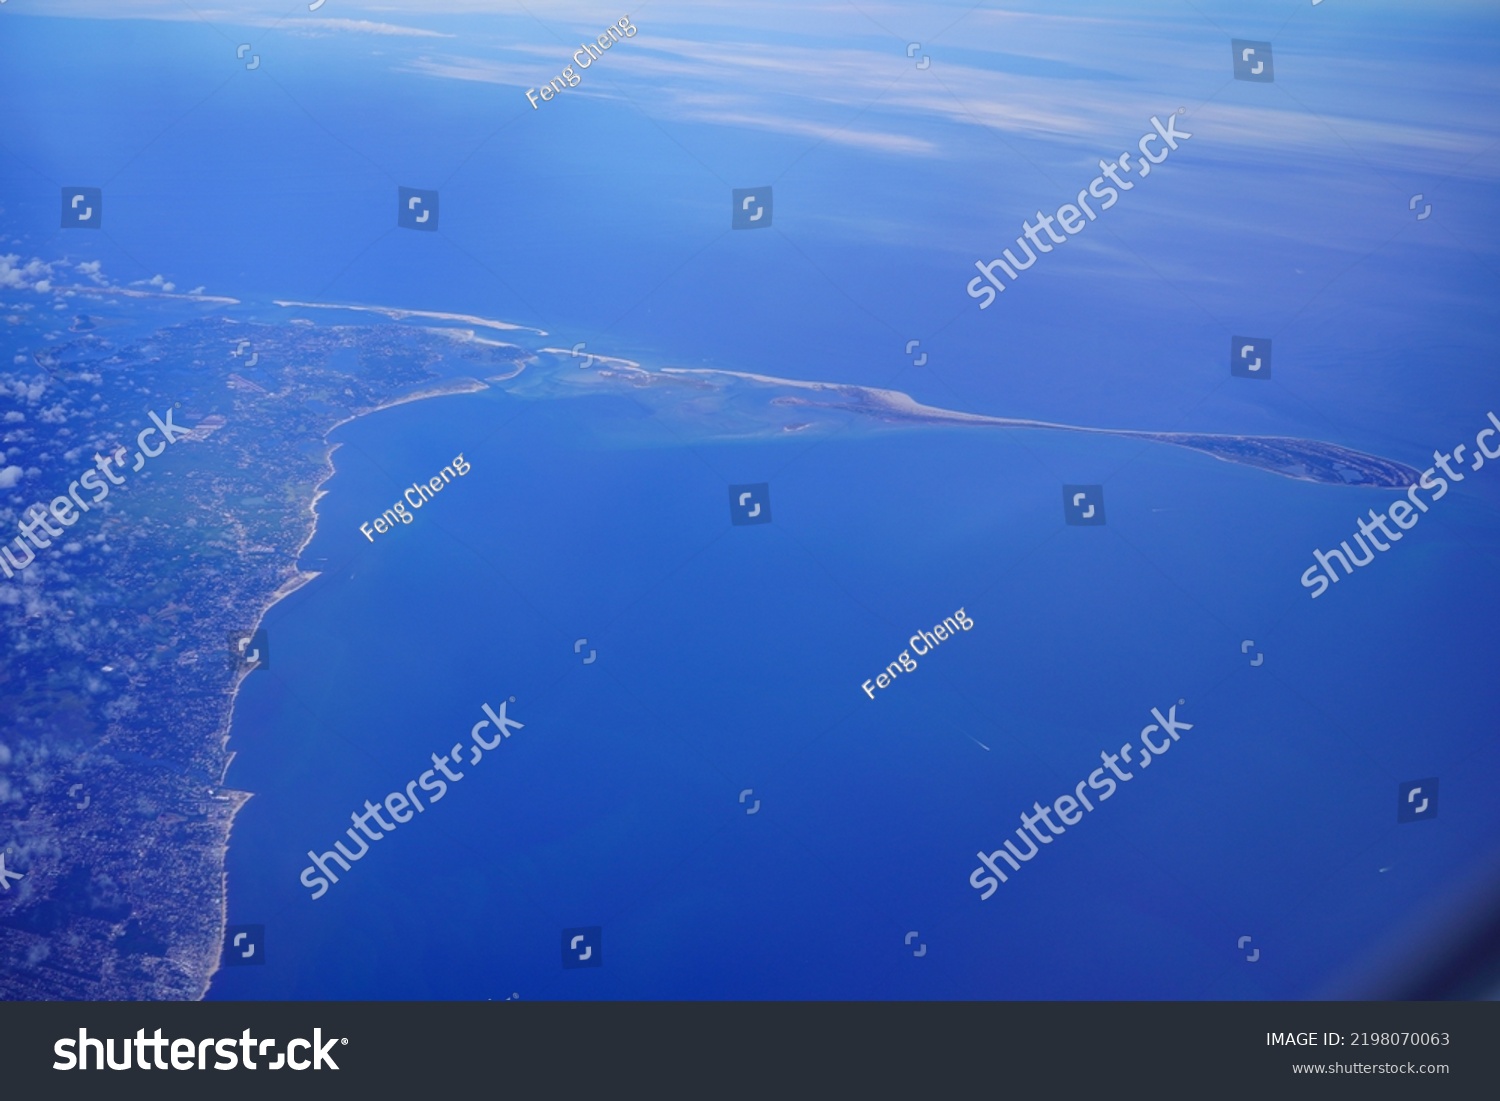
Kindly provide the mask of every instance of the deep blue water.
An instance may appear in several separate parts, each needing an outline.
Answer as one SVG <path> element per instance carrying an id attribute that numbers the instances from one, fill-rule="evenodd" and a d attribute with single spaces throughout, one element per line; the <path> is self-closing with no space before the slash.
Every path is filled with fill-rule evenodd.
<path id="1" fill-rule="evenodd" d="M 1110 528 L 1053 530 L 1053 486 L 1017 460 L 1014 436 L 935 432 L 843 440 L 791 465 L 774 481 L 775 523 L 725 531 L 721 480 L 683 449 L 610 450 L 590 441 L 610 399 L 536 405 L 484 445 L 513 400 L 487 394 L 405 406 L 348 427 L 311 555 L 350 560 L 271 612 L 275 671 L 250 678 L 237 713 L 235 783 L 259 793 L 238 819 L 231 858 L 231 920 L 267 922 L 268 966 L 220 973 L 213 996 L 381 998 L 683 998 L 1301 996 L 1472 855 L 1469 840 L 1497 823 L 1457 764 L 1487 750 L 1478 656 L 1494 646 L 1490 615 L 1458 616 L 1468 557 L 1436 527 L 1345 585 L 1325 610 L 1288 585 L 1310 532 L 1377 493 L 1301 484 L 1157 448 L 1110 485 Z M 479 716 L 478 705 L 511 695 L 526 728 L 425 814 L 392 834 L 320 901 L 296 882 L 308 846 L 327 846 L 361 801 L 400 787 Z M 1163 706 L 1182 696 L 1193 733 L 983 904 L 965 882 L 976 846 L 997 846 L 1021 809 L 1067 790 Z M 355 529 L 403 485 L 461 448 L 475 468 L 412 523 L 370 546 Z M 1389 820 L 1398 779 L 1441 771 L 1453 814 L 1415 849 Z M 870 703 L 857 684 L 961 603 L 976 624 Z M 1061 466 L 1116 465 L 1135 447 L 1035 434 L 1027 448 Z M 560 972 L 553 953 L 562 926 L 606 929 L 606 967 Z M 778 445 L 705 448 L 707 460 L 737 480 L 758 480 L 787 459 Z M 1223 945 L 1248 931 L 1282 958 L 1250 984 Z M 1433 605 L 1447 608 L 1443 649 L 1391 622 L 1421 622 Z M 940 956 L 919 971 L 896 950 L 909 926 Z M 1247 667 L 1229 625 L 1261 640 L 1269 664 Z M 570 645 L 583 635 L 601 658 L 583 667 Z M 764 801 L 757 816 L 742 815 L 742 786 Z"/>
<path id="2" fill-rule="evenodd" d="M 346 561 L 270 613 L 274 673 L 251 676 L 239 704 L 234 783 L 259 793 L 238 819 L 230 861 L 232 921 L 268 924 L 268 965 L 220 972 L 214 996 L 460 997 L 1275 997 L 1303 995 L 1473 856 L 1461 838 L 1494 830 L 1494 811 L 1452 766 L 1486 749 L 1479 658 L 1494 646 L 1489 615 L 1454 613 L 1479 564 L 1434 528 L 1316 606 L 1288 583 L 1331 508 L 1341 518 L 1379 494 L 1292 483 L 1197 456 L 1066 436 L 926 431 L 829 443 L 780 471 L 771 526 L 728 528 L 720 478 L 754 482 L 786 464 L 790 443 L 618 449 L 595 442 L 626 405 L 611 398 L 535 404 L 507 423 L 517 400 L 490 393 L 399 407 L 345 428 L 312 557 Z M 983 904 L 966 882 L 975 848 L 997 846 L 1031 800 L 1055 798 L 1178 697 L 1195 731 Z M 361 802 L 399 788 L 507 695 L 526 728 L 421 817 L 398 829 L 317 902 L 296 880 L 309 846 L 327 847 Z M 1019 439 L 1043 461 L 1095 469 L 1135 460 L 1110 486 L 1111 527 L 1056 530 L 1054 488 L 1026 475 Z M 406 484 L 462 450 L 475 467 L 409 525 L 369 545 L 355 529 Z M 871 703 L 857 685 L 959 604 L 976 622 Z M 1438 772 L 1455 812 L 1418 844 L 1389 821 L 1397 781 Z M 562 972 L 554 955 L 561 928 L 603 925 L 607 966 Z M 1281 957 L 1249 983 L 1224 945 L 1248 931 Z M 1391 623 L 1421 623 L 1433 606 L 1445 608 L 1444 647 Z M 892 950 L 911 929 L 935 947 L 928 967 Z M 1254 636 L 1271 657 L 1258 669 L 1240 658 L 1236 634 Z M 601 654 L 591 667 L 572 655 L 577 636 Z M 746 817 L 736 795 L 748 786 L 764 806 Z"/>

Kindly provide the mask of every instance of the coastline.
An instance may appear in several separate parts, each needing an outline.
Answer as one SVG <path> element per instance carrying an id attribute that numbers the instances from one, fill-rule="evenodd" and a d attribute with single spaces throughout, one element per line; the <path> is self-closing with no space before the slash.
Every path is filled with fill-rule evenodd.
<path id="1" fill-rule="evenodd" d="M 1335 445 L 1292 437 L 1250 436 L 1108 428 L 978 414 L 925 405 L 903 392 L 859 385 L 791 379 L 733 370 L 663 367 L 652 371 L 631 360 L 595 354 L 592 361 L 604 368 L 593 376 L 600 379 L 618 371 L 619 377 L 678 378 L 717 376 L 781 389 L 825 395 L 832 401 L 786 395 L 778 403 L 870 415 L 893 423 L 1034 429 L 1089 433 L 1175 444 L 1226 462 L 1240 463 L 1300 481 L 1328 481 L 1232 453 L 1233 445 L 1288 449 L 1297 447 L 1397 467 L 1404 465 Z M 258 630 L 270 610 L 324 572 L 303 570 L 297 564 L 319 531 L 318 505 L 335 470 L 334 455 L 341 445 L 328 440 L 335 430 L 351 422 L 400 405 L 451 395 L 477 393 L 521 375 L 535 359 L 535 352 L 509 372 L 482 379 L 463 376 L 435 380 L 421 388 L 349 414 L 323 430 L 324 467 L 307 500 L 304 533 L 288 567 L 290 573 L 258 610 L 251 629 Z M 224 831 L 217 852 L 222 875 L 217 941 L 212 947 L 198 999 L 206 996 L 217 973 L 227 924 L 229 891 L 227 861 L 234 822 L 253 794 L 221 786 L 236 754 L 230 748 L 239 693 L 251 670 L 237 669 L 219 742 L 225 754 L 224 772 L 212 800 L 225 804 Z M 433 318 L 496 329 L 524 330 L 547 335 L 529 327 L 457 314 L 277 300 L 276 306 L 350 310 L 380 314 L 394 319 Z M 428 330 L 483 344 L 499 344 L 477 336 L 472 330 Z M 782 426 L 781 431 L 795 433 L 813 427 L 808 422 Z M 572 355 L 569 349 L 543 348 L 541 354 Z"/>
<path id="2" fill-rule="evenodd" d="M 387 307 L 332 303 L 319 303 L 291 300 L 273 300 L 274 305 L 285 308 L 339 309 L 380 314 L 397 321 L 412 318 L 428 318 L 466 323 L 504 331 L 520 330 L 546 336 L 546 331 L 529 326 L 483 318 L 473 315 Z"/>
<path id="3" fill-rule="evenodd" d="M 418 391 L 352 414 L 329 427 L 324 434 L 324 438 L 338 427 L 356 420 L 390 408 L 416 401 L 455 394 L 479 392 L 490 388 L 487 382 L 468 377 L 448 379 L 437 385 L 425 390 Z M 326 477 L 315 486 L 315 494 L 327 479 Z M 331 460 L 332 450 L 328 454 Z"/>
<path id="4" fill-rule="evenodd" d="M 822 402 L 791 396 L 774 399 L 777 404 L 849 411 L 915 425 L 958 425 L 1001 428 L 1022 428 L 1083 433 L 1149 441 L 1189 449 L 1226 463 L 1246 466 L 1294 480 L 1319 484 L 1350 485 L 1404 490 L 1419 479 L 1419 472 L 1402 462 L 1326 441 L 1302 437 L 1108 428 L 969 413 L 925 405 L 904 392 L 852 384 L 813 382 L 722 369 L 665 367 L 657 373 L 672 375 L 728 376 L 765 385 L 833 394 L 843 401 Z M 1368 476 L 1353 482 L 1339 473 L 1341 468 Z"/>
<path id="5" fill-rule="evenodd" d="M 159 291 L 143 291 L 124 287 L 92 285 L 53 286 L 54 291 L 60 294 L 65 292 L 107 294 L 138 298 L 161 298 L 179 301 L 200 302 L 219 305 L 242 305 L 241 299 L 224 296 L 199 295 Z"/>
<path id="6" fill-rule="evenodd" d="M 337 428 L 352 421 L 410 402 L 462 393 L 475 393 L 489 388 L 488 384 L 472 378 L 457 378 L 354 413 L 327 428 L 322 435 L 326 446 L 323 472 L 314 484 L 308 504 L 304 535 L 291 559 L 288 576 L 266 600 L 254 617 L 251 630 L 258 630 L 272 608 L 320 576 L 323 571 L 301 570 L 297 564 L 317 534 L 319 522 L 317 504 L 327 492 L 323 487 L 336 471 L 333 456 L 341 445 L 328 442 L 328 436 Z M 221 748 L 225 755 L 223 769 L 211 800 L 229 802 L 223 820 L 224 831 L 216 853 L 220 868 L 221 884 L 216 942 L 205 950 L 201 987 L 195 1001 L 205 998 L 220 967 L 223 941 L 227 932 L 229 891 L 227 864 L 234 824 L 240 810 L 254 797 L 254 793 L 225 787 L 224 781 L 236 755 L 229 747 L 233 734 L 235 713 L 241 688 L 254 669 L 237 668 L 230 688 L 228 705 L 223 726 L 218 735 Z"/>

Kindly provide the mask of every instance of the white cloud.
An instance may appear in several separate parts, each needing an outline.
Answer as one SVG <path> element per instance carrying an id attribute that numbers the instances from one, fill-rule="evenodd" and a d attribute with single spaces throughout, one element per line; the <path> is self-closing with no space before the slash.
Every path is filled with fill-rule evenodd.
<path id="1" fill-rule="evenodd" d="M 11 389 L 17 398 L 25 401 L 29 404 L 35 404 L 45 392 L 46 386 L 45 379 L 40 378 L 30 384 L 18 379 L 12 382 Z"/>
<path id="2" fill-rule="evenodd" d="M 302 19 L 291 25 L 291 29 L 296 30 L 309 27 L 323 30 L 340 31 L 400 37 L 451 38 L 455 35 L 424 29 L 373 21 L 336 18 L 316 18 L 312 19 Z"/>
<path id="3" fill-rule="evenodd" d="M 20 480 L 24 472 L 20 466 L 11 465 L 0 469 L 0 489 L 13 488 Z"/>
<path id="4" fill-rule="evenodd" d="M 723 125 L 762 129 L 808 137 L 858 148 L 898 155 L 925 155 L 937 151 L 937 145 L 923 138 L 904 134 L 822 124 L 803 120 L 746 114 L 716 113 L 712 119 Z"/>
<path id="5" fill-rule="evenodd" d="M 413 60 L 398 70 L 443 78 L 497 84 L 517 84 L 513 71 L 499 66 L 492 62 L 466 57 L 453 57 L 437 60 L 424 56 Z"/>
<path id="6" fill-rule="evenodd" d="M 1401 7 L 1395 0 L 1365 0 L 1373 23 L 1330 46 L 1304 39 L 1277 53 L 1278 79 L 1292 93 L 1252 107 L 1225 90 L 1229 50 L 1212 20 L 1184 14 L 1180 0 L 1141 0 L 1124 11 L 1116 0 L 1074 0 L 1064 12 L 1040 1 L 996 7 L 965 0 L 760 0 L 752 5 L 696 0 L 655 0 L 632 20 L 640 32 L 589 68 L 569 95 L 627 97 L 655 119 L 770 131 L 897 156 L 989 157 L 1014 137 L 1071 146 L 1090 159 L 1135 138 L 1149 118 L 1182 107 L 1206 128 L 1202 144 L 1256 157 L 1270 152 L 1321 155 L 1339 141 L 1381 167 L 1430 166 L 1435 153 L 1446 169 L 1486 178 L 1494 173 L 1494 159 L 1471 156 L 1500 135 L 1494 121 L 1477 116 L 1449 122 L 1454 95 L 1500 94 L 1500 76 L 1469 59 L 1435 64 L 1430 50 L 1392 54 L 1389 45 Z M 273 24 L 261 0 L 50 0 L 49 15 L 182 20 L 278 28 L 278 33 L 381 35 L 391 40 L 377 62 L 404 73 L 514 87 L 516 99 L 572 62 L 570 47 L 618 20 L 620 11 L 594 0 L 339 0 L 337 18 L 311 16 L 304 2 Z M 1422 8 L 1436 36 L 1463 34 L 1478 6 L 1470 0 L 1429 0 Z M 933 62 L 924 72 L 904 53 L 908 35 Z M 463 53 L 447 53 L 443 39 L 461 40 Z"/>
<path id="7" fill-rule="evenodd" d="M 512 87 L 519 94 L 573 64 L 583 81 L 564 96 L 626 98 L 657 119 L 756 129 L 896 155 L 985 156 L 1012 136 L 1076 146 L 1093 158 L 1120 142 L 1133 143 L 1148 120 L 1184 106 L 1194 121 L 1214 120 L 1209 144 L 1259 155 L 1269 150 L 1319 155 L 1340 138 L 1368 158 L 1394 165 L 1428 163 L 1433 153 L 1463 161 L 1469 174 L 1485 174 L 1490 168 L 1466 155 L 1500 129 L 1472 124 L 1433 125 L 1435 90 L 1418 104 L 1390 89 L 1433 86 L 1431 66 L 1421 59 L 1396 59 L 1397 74 L 1367 59 L 1314 56 L 1299 59 L 1302 91 L 1319 104 L 1316 115 L 1284 97 L 1267 106 L 1240 106 L 1222 93 L 1227 54 L 1206 27 L 1142 13 L 1127 18 L 1108 8 L 1081 15 L 972 9 L 941 35 L 935 26 L 920 48 L 934 58 L 929 71 L 919 71 L 874 23 L 828 47 L 808 30 L 829 14 L 821 8 L 802 9 L 782 23 L 757 7 L 731 32 L 704 27 L 708 9 L 686 13 L 654 10 L 650 26 L 583 70 L 563 45 L 537 34 L 490 39 L 466 36 L 463 56 L 425 48 L 421 54 L 392 60 L 397 71 Z M 1448 81 L 1485 89 L 1500 84 L 1490 75 L 1467 70 Z M 894 11 L 865 7 L 881 25 L 905 25 Z M 935 3 L 919 9 L 928 16 L 948 9 Z M 715 7 L 711 21 L 737 18 Z"/>
<path id="8" fill-rule="evenodd" d="M 35 289 L 43 291 L 50 289 L 50 278 L 52 274 L 52 265 L 34 257 L 25 264 L 21 264 L 19 255 L 15 254 L 0 255 L 0 287 L 19 289 Z"/>
<path id="9" fill-rule="evenodd" d="M 77 271 L 97 285 L 107 285 L 107 281 L 102 274 L 102 265 L 100 261 L 81 261 L 75 265 Z"/>

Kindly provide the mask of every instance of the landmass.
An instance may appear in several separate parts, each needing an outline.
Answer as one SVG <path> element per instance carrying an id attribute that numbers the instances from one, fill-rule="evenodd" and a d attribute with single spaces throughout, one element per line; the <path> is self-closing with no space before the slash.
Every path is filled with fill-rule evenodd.
<path id="1" fill-rule="evenodd" d="M 204 995 L 219 964 L 226 914 L 225 858 L 235 814 L 250 796 L 226 786 L 232 706 L 244 677 L 229 639 L 255 627 L 269 607 L 318 575 L 296 565 L 316 526 L 315 500 L 332 469 L 328 433 L 342 423 L 396 404 L 485 388 L 473 375 L 509 373 L 521 352 L 396 331 L 394 325 L 349 327 L 252 323 L 215 314 L 163 324 L 181 302 L 145 303 L 131 320 L 69 333 L 67 320 L 44 317 L 13 334 L 23 360 L 0 373 L 0 471 L 16 466 L 0 517 L 8 539 L 31 501 L 50 502 L 102 454 L 133 445 L 150 412 L 172 409 L 176 423 L 195 430 L 134 474 L 13 579 L 0 579 L 0 800 L 7 871 L 24 874 L 0 895 L 0 997 L 15 999 L 197 999 Z"/>
<path id="2" fill-rule="evenodd" d="M 731 376 L 782 389 L 807 389 L 830 394 L 832 400 L 819 401 L 798 397 L 773 398 L 778 405 L 839 409 L 893 423 L 915 425 L 951 425 L 1038 429 L 1098 434 L 1144 439 L 1203 452 L 1222 461 L 1246 465 L 1291 478 L 1322 483 L 1403 489 L 1419 480 L 1421 473 L 1405 464 L 1335 444 L 1293 437 L 1170 432 L 1094 427 L 964 413 L 923 405 L 902 392 L 859 386 L 808 382 L 736 372 L 701 369 L 662 368 L 664 373 Z"/>
<path id="3" fill-rule="evenodd" d="M 991 416 L 929 407 L 898 391 L 716 370 L 644 367 L 630 360 L 599 356 L 586 368 L 568 349 L 522 347 L 474 337 L 474 328 L 545 333 L 465 314 L 281 301 L 277 307 L 375 314 L 354 324 L 322 324 L 272 311 L 269 320 L 228 298 L 85 286 L 52 292 L 62 302 L 83 292 L 106 300 L 88 314 L 59 317 L 26 299 L 0 305 L 12 326 L 15 360 L 0 371 L 0 526 L 13 533 L 23 506 L 52 500 L 100 454 L 131 445 L 151 412 L 169 409 L 192 433 L 136 474 L 14 579 L 0 581 L 0 801 L 9 831 L 0 836 L 8 870 L 24 875 L 0 894 L 0 997 L 38 999 L 192 999 L 204 996 L 219 962 L 226 912 L 225 856 L 235 815 L 251 795 L 226 786 L 234 698 L 247 675 L 229 640 L 256 628 L 267 609 L 319 575 L 298 564 L 316 529 L 318 500 L 333 469 L 331 431 L 351 420 L 408 402 L 497 389 L 519 401 L 622 392 L 690 423 L 700 436 L 798 436 L 856 422 L 873 430 L 1012 429 L 1105 433 L 1182 447 L 1289 478 L 1344 485 L 1405 487 L 1418 473 L 1398 462 L 1316 440 L 1088 427 Z"/>

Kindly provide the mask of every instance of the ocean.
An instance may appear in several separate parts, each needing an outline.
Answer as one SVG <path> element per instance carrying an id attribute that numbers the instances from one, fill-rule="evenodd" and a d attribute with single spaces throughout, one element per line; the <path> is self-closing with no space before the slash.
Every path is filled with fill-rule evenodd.
<path id="1" fill-rule="evenodd" d="M 1500 810 L 1485 784 L 1497 698 L 1492 568 L 1500 474 L 1477 471 L 1388 553 L 1314 602 L 1296 578 L 1392 493 L 1295 481 L 1161 444 L 1060 432 L 888 426 L 852 417 L 838 431 L 737 436 L 689 403 L 673 415 L 621 391 L 552 400 L 496 387 L 389 408 L 342 426 L 303 568 L 322 572 L 265 616 L 272 666 L 249 676 L 236 701 L 228 785 L 254 794 L 236 821 L 228 855 L 228 923 L 265 925 L 264 964 L 220 969 L 210 998 L 1305 998 L 1330 988 L 1491 856 Z M 1315 73 L 1316 118 L 1196 60 L 1130 82 L 1094 53 L 1095 111 L 1069 129 L 987 127 L 968 111 L 907 98 L 808 132 L 656 115 L 668 92 L 627 67 L 652 49 L 650 19 L 581 93 L 531 111 L 518 83 L 439 79 L 393 42 L 246 32 L 263 67 L 232 68 L 233 44 L 201 24 L 70 23 L 66 38 L 25 16 L 28 48 L 5 51 L 10 90 L 30 98 L 5 196 L 12 225 L 55 224 L 58 182 L 105 186 L 107 234 L 25 241 L 101 259 L 120 280 L 156 276 L 242 298 L 263 322 L 333 324 L 335 315 L 271 306 L 280 298 L 474 314 L 547 330 L 518 340 L 639 361 L 896 389 L 937 407 L 1082 425 L 1308 436 L 1425 467 L 1430 453 L 1470 439 L 1493 407 L 1492 182 L 1470 164 L 1487 138 L 1461 87 L 1397 81 L 1458 136 L 1345 126 L 1375 92 Z M 1040 208 L 1053 210 L 1179 105 L 1191 139 L 1155 174 L 981 311 L 962 287 Z M 982 901 L 969 875 L 1039 801 L 1054 801 L 1174 703 L 1193 729 Z M 510 698 L 521 729 L 315 900 L 298 876 L 369 801 L 402 789 Z M 461 453 L 473 466 L 405 524 L 369 542 L 358 528 Z M 975 621 L 870 699 L 859 686 L 960 607 Z M 1271 383 L 1230 378 L 1225 358 L 1230 334 L 1275 340 Z M 397 186 L 440 189 L 440 233 L 395 228 Z M 731 231 L 729 189 L 773 185 L 774 226 Z M 1439 819 L 1398 825 L 1397 784 L 1441 776 Z M 1065 526 L 1061 486 L 1103 484 L 1108 524 Z M 731 525 L 727 486 L 768 483 L 772 522 Z M 562 967 L 563 930 L 598 927 L 600 966 Z M 52 72 L 103 65 L 97 87 L 60 87 Z M 1416 223 L 1407 198 L 1437 195 L 1437 218 Z"/>
<path id="2" fill-rule="evenodd" d="M 855 427 L 801 455 L 802 441 L 687 441 L 648 425 L 633 402 L 604 397 L 530 403 L 493 391 L 402 405 L 343 427 L 307 563 L 338 564 L 267 615 L 273 668 L 248 678 L 237 707 L 231 784 L 257 793 L 236 822 L 229 862 L 231 924 L 266 924 L 266 965 L 220 971 L 213 997 L 1295 997 L 1310 992 L 1392 908 L 1410 907 L 1467 854 L 1424 845 L 1419 863 L 1388 816 L 1398 778 L 1435 767 L 1433 737 L 1412 737 L 1418 714 L 1443 707 L 1442 759 L 1482 750 L 1470 666 L 1436 654 L 1421 635 L 1379 629 L 1458 602 L 1464 553 L 1430 528 L 1314 603 L 1296 583 L 1309 532 L 1389 494 L 1298 483 L 1159 446 L 1050 433 L 931 429 L 884 433 Z M 983 903 L 967 882 L 976 849 L 998 847 L 1033 800 L 1051 801 L 1178 698 L 1193 732 Z M 309 848 L 327 849 L 364 802 L 398 790 L 508 696 L 524 728 L 425 813 L 387 837 L 319 900 L 297 881 Z M 1106 528 L 1057 528 L 1057 487 L 1028 469 L 1111 470 Z M 405 525 L 369 543 L 357 527 L 461 451 L 473 467 Z M 858 686 L 960 606 L 975 622 L 870 701 Z M 725 482 L 771 481 L 772 524 L 726 525 Z M 551 951 L 562 928 L 601 926 L 605 966 L 563 971 Z M 1247 978 L 1222 947 L 1247 931 L 1298 961 Z M 1484 652 L 1492 632 L 1483 610 L 1446 622 L 1452 654 Z M 1287 895 L 1341 921 L 1300 926 L 1285 917 Z M 939 960 L 897 950 L 912 930 Z M 1236 635 L 1255 636 L 1265 664 L 1253 668 Z M 621 445 L 622 420 L 642 443 Z"/>

